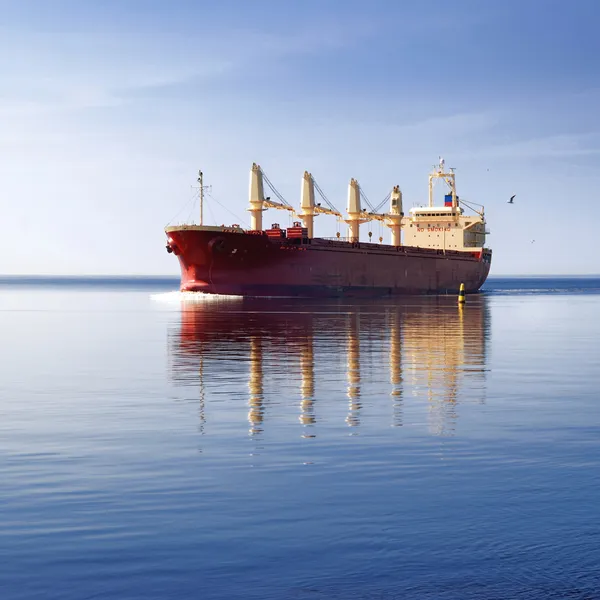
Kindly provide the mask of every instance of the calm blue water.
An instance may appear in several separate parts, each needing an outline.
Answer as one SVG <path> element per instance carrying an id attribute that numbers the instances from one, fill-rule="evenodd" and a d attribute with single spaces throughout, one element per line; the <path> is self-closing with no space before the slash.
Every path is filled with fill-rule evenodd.
<path id="1" fill-rule="evenodd" d="M 460 310 L 454 297 L 369 302 L 218 299 L 192 300 L 176 292 L 177 279 L 0 279 L 0 599 L 106 598 L 389 599 L 600 598 L 600 279 L 493 279 Z"/>

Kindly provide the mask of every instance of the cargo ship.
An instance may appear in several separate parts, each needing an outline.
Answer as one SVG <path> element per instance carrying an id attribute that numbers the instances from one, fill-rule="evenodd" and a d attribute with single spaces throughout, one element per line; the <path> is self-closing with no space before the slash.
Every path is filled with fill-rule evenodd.
<path id="1" fill-rule="evenodd" d="M 385 201 L 389 203 L 387 212 L 382 213 L 368 201 L 356 179 L 351 179 L 348 188 L 348 202 L 345 216 L 331 204 L 311 174 L 305 171 L 302 178 L 300 212 L 296 211 L 276 190 L 259 165 L 253 164 L 250 173 L 249 200 L 250 228 L 246 229 L 237 224 L 217 226 L 203 225 L 202 217 L 204 187 L 202 172 L 199 177 L 200 223 L 165 227 L 167 252 L 177 255 L 181 271 L 181 291 L 256 297 L 378 297 L 408 295 L 457 293 L 463 283 L 466 294 L 477 292 L 486 280 L 491 266 L 492 250 L 485 247 L 487 231 L 483 206 L 465 202 L 457 195 L 454 169 L 446 169 L 444 159 L 429 173 L 429 197 L 427 205 L 414 207 L 404 214 L 401 187 L 394 186 Z M 314 237 L 314 218 L 321 214 L 330 215 L 347 225 L 347 236 L 331 238 Z M 390 229 L 390 243 L 360 241 L 360 225 L 377 220 Z M 269 228 L 263 229 L 263 213 L 267 208 L 287 211 L 298 219 L 287 229 L 274 222 Z M 446 185 L 443 207 L 434 203 L 434 187 L 439 181 Z M 272 189 L 279 201 L 264 196 L 264 182 Z M 327 206 L 315 201 L 315 189 Z"/>

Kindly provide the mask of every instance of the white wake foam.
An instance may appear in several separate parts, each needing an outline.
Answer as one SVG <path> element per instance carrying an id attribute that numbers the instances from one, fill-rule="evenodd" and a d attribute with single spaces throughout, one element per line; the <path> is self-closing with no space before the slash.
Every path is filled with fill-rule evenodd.
<path id="1" fill-rule="evenodd" d="M 203 303 L 207 303 L 223 301 L 229 302 L 234 301 L 239 301 L 243 298 L 240 296 L 228 295 L 210 294 L 199 292 L 190 292 L 172 291 L 163 293 L 153 294 L 150 296 L 153 301 L 169 304 L 175 304 L 188 303 L 192 304 Z"/>

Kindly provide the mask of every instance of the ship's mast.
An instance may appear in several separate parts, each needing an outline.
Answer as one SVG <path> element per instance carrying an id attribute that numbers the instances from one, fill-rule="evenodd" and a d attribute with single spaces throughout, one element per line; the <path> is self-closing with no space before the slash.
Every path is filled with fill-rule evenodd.
<path id="1" fill-rule="evenodd" d="M 203 179 L 203 175 L 202 171 L 199 171 L 199 175 L 198 180 L 200 192 L 199 199 L 199 225 L 203 225 L 203 202 L 204 194 Z"/>
<path id="2" fill-rule="evenodd" d="M 445 172 L 445 163 L 444 159 L 440 157 L 439 165 L 436 169 L 434 166 L 434 171 L 429 174 L 429 200 L 428 205 L 430 208 L 434 206 L 433 199 L 433 191 L 435 180 L 440 179 L 444 180 L 450 188 L 452 197 L 452 208 L 457 209 L 457 202 L 455 182 L 455 175 L 453 170 L 451 167 L 450 172 Z"/>

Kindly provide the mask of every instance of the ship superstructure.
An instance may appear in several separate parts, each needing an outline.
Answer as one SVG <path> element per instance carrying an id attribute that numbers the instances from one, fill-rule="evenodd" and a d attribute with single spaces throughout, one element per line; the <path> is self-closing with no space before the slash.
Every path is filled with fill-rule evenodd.
<path id="1" fill-rule="evenodd" d="M 408 218 L 403 221 L 405 244 L 420 247 L 462 250 L 484 249 L 487 232 L 483 208 L 481 210 L 473 209 L 474 214 L 466 215 L 459 204 L 459 198 L 456 192 L 455 177 L 454 170 L 445 171 L 443 158 L 441 159 L 439 167 L 429 174 L 429 198 L 427 207 L 417 207 L 410 209 Z M 442 180 L 449 188 L 444 196 L 444 206 L 434 206 L 434 182 Z"/>
<path id="2" fill-rule="evenodd" d="M 492 253 L 484 246 L 487 232 L 483 207 L 475 208 L 457 196 L 454 169 L 445 170 L 445 161 L 441 160 L 430 174 L 428 206 L 414 207 L 404 214 L 402 193 L 399 186 L 394 186 L 385 201 L 389 201 L 388 213 L 380 213 L 365 197 L 356 178 L 350 179 L 345 216 L 329 201 L 311 174 L 305 171 L 302 177 L 300 211 L 296 211 L 277 191 L 258 164 L 253 164 L 250 173 L 249 197 L 250 229 L 244 229 L 237 224 L 230 226 L 187 225 L 167 227 L 167 250 L 178 255 L 182 272 L 182 290 L 239 295 L 272 296 L 328 296 L 351 295 L 372 296 L 406 294 L 455 292 L 463 282 L 468 292 L 478 291 L 488 275 Z M 314 238 L 314 218 L 321 214 L 331 215 L 347 225 L 347 236 L 343 238 L 338 231 L 337 238 Z M 391 243 L 360 242 L 360 226 L 371 221 L 379 221 L 390 229 Z M 263 229 L 263 212 L 268 209 L 285 210 L 298 218 L 291 227 L 283 228 L 277 223 Z M 443 206 L 434 205 L 434 187 L 439 181 L 447 185 Z M 263 193 L 265 180 L 279 201 L 272 200 Z M 200 203 L 202 208 L 204 186 L 200 174 Z M 472 209 L 470 214 L 465 214 L 462 204 Z M 322 201 L 315 202 L 315 190 Z M 362 206 L 363 199 L 369 208 Z"/>

